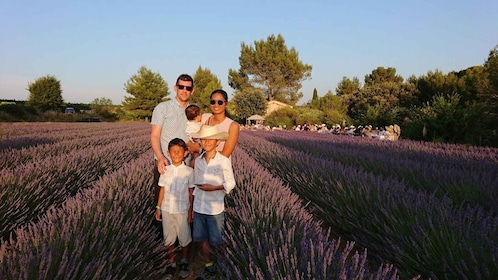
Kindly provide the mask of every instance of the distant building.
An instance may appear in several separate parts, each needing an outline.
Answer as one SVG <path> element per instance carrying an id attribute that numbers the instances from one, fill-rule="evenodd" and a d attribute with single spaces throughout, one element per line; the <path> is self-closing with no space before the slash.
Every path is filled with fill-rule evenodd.
<path id="1" fill-rule="evenodd" d="M 273 100 L 267 102 L 267 108 L 265 116 L 267 116 L 273 112 L 283 108 L 288 107 L 292 108 L 294 107 L 285 103 Z"/>

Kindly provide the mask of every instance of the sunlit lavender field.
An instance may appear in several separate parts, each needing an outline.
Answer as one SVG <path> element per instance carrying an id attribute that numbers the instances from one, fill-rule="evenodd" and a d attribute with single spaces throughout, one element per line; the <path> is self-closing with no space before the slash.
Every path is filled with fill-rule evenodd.
<path id="1" fill-rule="evenodd" d="M 286 132 L 242 131 L 238 146 L 231 158 L 238 186 L 227 199 L 227 260 L 219 263 L 221 274 L 231 279 L 498 279 L 498 154 L 497 149 L 401 141 L 386 142 L 360 138 L 303 132 Z M 153 163 L 149 137 L 150 127 L 149 123 L 0 123 L 0 279 L 163 279 L 166 256 L 152 224 L 154 205 L 152 174 Z"/>

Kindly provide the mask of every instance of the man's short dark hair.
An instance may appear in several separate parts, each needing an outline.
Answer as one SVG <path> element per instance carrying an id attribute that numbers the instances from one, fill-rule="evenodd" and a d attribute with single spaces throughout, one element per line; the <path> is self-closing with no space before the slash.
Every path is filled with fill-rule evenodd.
<path id="1" fill-rule="evenodd" d="M 184 81 L 188 81 L 192 83 L 192 88 L 194 85 L 194 81 L 192 77 L 190 75 L 186 74 L 182 74 L 177 78 L 176 83 L 177 86 L 180 80 Z"/>

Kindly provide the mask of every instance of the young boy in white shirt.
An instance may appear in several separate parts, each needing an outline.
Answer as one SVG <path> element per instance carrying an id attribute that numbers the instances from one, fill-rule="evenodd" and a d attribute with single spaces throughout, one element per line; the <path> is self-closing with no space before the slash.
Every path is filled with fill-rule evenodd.
<path id="1" fill-rule="evenodd" d="M 184 164 L 183 160 L 188 153 L 188 148 L 185 142 L 179 138 L 174 138 L 169 142 L 167 154 L 171 160 L 171 164 L 166 166 L 166 171 L 160 175 L 158 183 L 160 189 L 156 208 L 155 217 L 156 221 L 162 221 L 164 240 L 168 254 L 168 261 L 165 279 L 172 279 L 176 269 L 175 256 L 175 243 L 177 239 L 181 248 L 181 259 L 179 275 L 180 278 L 185 278 L 189 276 L 188 261 L 187 259 L 189 246 L 192 240 L 191 235 L 190 224 L 193 216 L 192 209 L 192 196 L 194 185 L 193 169 Z"/>
<path id="2" fill-rule="evenodd" d="M 210 246 L 216 246 L 223 251 L 225 230 L 224 215 L 224 198 L 235 186 L 235 181 L 232 167 L 230 159 L 216 151 L 216 146 L 219 145 L 221 140 L 225 140 L 229 137 L 227 132 L 219 132 L 216 126 L 203 125 L 198 133 L 194 137 L 200 139 L 204 152 L 196 159 L 194 171 L 195 185 L 193 204 L 194 217 L 193 226 L 193 241 L 201 243 L 201 249 L 205 262 L 205 270 L 203 275 L 197 279 L 210 279 L 216 275 L 215 268 L 211 258 Z"/>

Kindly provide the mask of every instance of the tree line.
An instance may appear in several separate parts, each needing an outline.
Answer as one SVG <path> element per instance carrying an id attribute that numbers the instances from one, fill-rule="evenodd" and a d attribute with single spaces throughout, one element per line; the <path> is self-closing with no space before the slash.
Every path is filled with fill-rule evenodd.
<path id="1" fill-rule="evenodd" d="M 462 70 L 443 73 L 439 70 L 430 70 L 424 75 L 405 78 L 396 73 L 396 68 L 379 66 L 361 80 L 357 77 L 343 77 L 334 90 L 330 90 L 321 97 L 314 88 L 312 99 L 303 106 L 295 106 L 304 94 L 300 91 L 303 81 L 311 78 L 312 66 L 301 62 L 296 48 L 288 48 L 282 35 L 269 35 L 265 40 L 254 41 L 253 45 L 242 42 L 239 59 L 240 69 L 228 69 L 228 83 L 234 92 L 228 110 L 232 117 L 242 123 L 253 114 L 265 115 L 267 101 L 279 101 L 291 106 L 274 112 L 266 117 L 265 121 L 268 126 L 290 127 L 300 124 L 325 124 L 330 127 L 337 124 L 371 125 L 381 127 L 395 123 L 402 127 L 402 138 L 450 143 L 462 143 L 472 145 L 498 146 L 498 45 L 491 49 L 483 65 L 471 66 Z M 169 86 L 160 74 L 142 66 L 123 86 L 127 94 L 120 106 L 113 105 L 109 98 L 97 98 L 89 105 L 91 113 L 104 116 L 104 120 L 148 120 L 157 104 L 170 98 Z M 54 76 L 47 75 L 28 85 L 30 96 L 23 106 L 28 115 L 52 111 L 61 111 L 69 103 L 64 103 L 60 83 Z M 200 105 L 205 112 L 209 110 L 209 95 L 214 89 L 222 88 L 219 78 L 208 69 L 199 66 L 193 76 L 195 93 L 191 102 Z M 5 119 L 5 110 L 7 103 L 0 106 L 0 118 Z"/>

